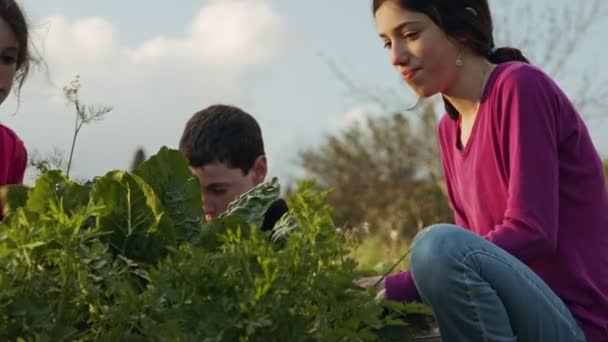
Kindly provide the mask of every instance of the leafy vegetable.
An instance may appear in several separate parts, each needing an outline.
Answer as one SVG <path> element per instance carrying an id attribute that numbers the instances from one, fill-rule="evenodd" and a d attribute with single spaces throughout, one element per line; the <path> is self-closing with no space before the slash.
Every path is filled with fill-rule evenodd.
<path id="1" fill-rule="evenodd" d="M 407 340 L 412 333 L 401 318 L 418 317 L 427 313 L 422 306 L 375 301 L 375 293 L 355 287 L 352 281 L 361 276 L 355 261 L 349 258 L 349 244 L 338 234 L 331 218 L 331 208 L 325 204 L 326 193 L 317 193 L 312 183 L 306 181 L 289 201 L 290 211 L 277 223 L 274 234 L 261 232 L 259 228 L 265 212 L 281 191 L 276 179 L 260 185 L 234 202 L 224 216 L 204 224 L 199 184 L 179 152 L 164 148 L 132 172 L 113 171 L 84 184 L 75 183 L 57 171 L 50 171 L 39 178 L 33 188 L 9 186 L 4 192 L 6 218 L 0 225 L 0 340 L 53 341 L 71 340 L 82 341 L 344 341 Z"/>

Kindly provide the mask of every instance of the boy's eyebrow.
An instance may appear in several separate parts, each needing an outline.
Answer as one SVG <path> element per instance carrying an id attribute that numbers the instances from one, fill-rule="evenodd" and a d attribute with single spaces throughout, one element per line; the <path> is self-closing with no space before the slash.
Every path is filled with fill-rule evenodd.
<path id="1" fill-rule="evenodd" d="M 415 25 L 419 23 L 419 21 L 406 21 L 399 24 L 390 31 L 393 32 L 399 31 L 408 26 L 410 26 Z M 382 33 L 381 33 L 378 35 L 382 38 L 386 38 L 386 34 Z"/>

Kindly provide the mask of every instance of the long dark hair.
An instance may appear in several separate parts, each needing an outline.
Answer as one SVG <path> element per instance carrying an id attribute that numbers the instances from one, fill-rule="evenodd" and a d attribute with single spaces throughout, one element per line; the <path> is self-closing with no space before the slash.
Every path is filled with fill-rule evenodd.
<path id="1" fill-rule="evenodd" d="M 505 47 L 495 48 L 492 18 L 487 0 L 373 0 L 372 10 L 374 15 L 382 4 L 391 1 L 408 10 L 425 14 L 450 37 L 480 56 L 484 57 L 490 62 L 496 64 L 512 61 L 530 62 L 517 48 Z M 457 119 L 460 115 L 454 106 L 444 97 L 445 109 L 452 119 Z"/>
<path id="2" fill-rule="evenodd" d="M 29 72 L 31 59 L 29 44 L 29 33 L 27 23 L 23 13 L 17 3 L 13 0 L 5 0 L 0 2 L 0 18 L 6 22 L 15 35 L 18 45 L 18 54 L 16 63 L 17 71 L 15 76 L 15 80 L 17 83 L 17 89 L 19 92 Z"/>

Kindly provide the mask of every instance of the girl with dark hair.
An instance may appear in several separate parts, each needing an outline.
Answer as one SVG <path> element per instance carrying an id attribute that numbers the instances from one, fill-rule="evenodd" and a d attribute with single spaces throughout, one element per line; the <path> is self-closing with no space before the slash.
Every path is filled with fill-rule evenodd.
<path id="1" fill-rule="evenodd" d="M 28 48 L 28 27 L 23 14 L 18 5 L 13 1 L 0 1 L 0 104 L 7 98 L 15 82 L 18 93 L 29 71 L 30 61 L 30 56 Z M 27 163 L 27 153 L 23 143 L 15 133 L 4 125 L 0 124 L 0 186 L 8 184 L 17 184 L 22 183 Z M 0 221 L 2 218 L 2 207 L 0 202 Z"/>
<path id="2" fill-rule="evenodd" d="M 441 94 L 446 112 L 438 127 L 442 163 L 446 180 L 449 200 L 455 216 L 455 225 L 436 225 L 421 231 L 413 241 L 409 271 L 392 275 L 381 281 L 379 277 L 363 278 L 356 283 L 367 288 L 379 282 L 388 299 L 403 301 L 423 301 L 432 307 L 444 341 L 608 341 L 608 194 L 600 159 L 581 116 L 557 84 L 541 70 L 531 65 L 518 49 L 494 47 L 490 10 L 486 0 L 373 0 L 373 11 L 378 31 L 396 69 L 420 98 Z"/>

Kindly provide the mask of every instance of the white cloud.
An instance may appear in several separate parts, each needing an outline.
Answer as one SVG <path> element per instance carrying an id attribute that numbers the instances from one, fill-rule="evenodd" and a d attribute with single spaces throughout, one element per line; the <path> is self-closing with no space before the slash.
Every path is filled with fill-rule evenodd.
<path id="1" fill-rule="evenodd" d="M 282 19 L 265 0 L 214 0 L 200 10 L 182 37 L 172 37 L 158 36 L 143 42 L 134 48 L 120 45 L 119 36 L 112 24 L 102 18 L 83 18 L 72 21 L 57 15 L 43 19 L 43 29 L 34 37 L 41 40 L 38 44 L 55 78 L 65 81 L 77 70 L 98 76 L 106 77 L 108 73 L 120 74 L 121 78 L 145 71 L 149 73 L 178 66 L 187 66 L 190 70 L 190 74 L 200 71 L 219 70 L 230 77 L 238 76 L 252 67 L 271 60 L 281 50 L 283 33 L 285 29 Z"/>
<path id="2" fill-rule="evenodd" d="M 132 46 L 122 45 L 119 33 L 111 22 L 103 18 L 79 18 L 71 20 L 57 14 L 43 19 L 39 30 L 34 33 L 34 39 L 47 68 L 47 73 L 34 72 L 25 85 L 17 115 L 11 116 L 17 106 L 14 96 L 0 108 L 2 122 L 14 128 L 23 139 L 30 150 L 52 151 L 55 145 L 67 150 L 71 141 L 71 130 L 73 126 L 73 113 L 63 98 L 61 88 L 77 74 L 81 76 L 82 89 L 80 98 L 87 103 L 113 106 L 114 110 L 103 121 L 82 129 L 76 153 L 75 175 L 90 177 L 115 168 L 126 169 L 137 146 L 144 146 L 148 153 L 153 153 L 162 145 L 176 146 L 184 124 L 192 113 L 213 102 L 240 102 L 242 81 L 249 71 L 276 58 L 283 50 L 283 36 L 287 28 L 280 15 L 264 0 L 212 0 L 201 8 L 190 24 L 185 26 L 183 36 L 172 37 L 158 36 Z"/>
<path id="3" fill-rule="evenodd" d="M 191 26 L 185 39 L 175 39 L 160 37 L 149 41 L 131 52 L 131 56 L 135 62 L 145 63 L 150 61 L 173 60 L 177 55 L 194 63 L 210 64 L 227 67 L 233 70 L 239 70 L 269 60 L 280 47 L 281 19 L 266 2 L 251 0 L 247 1 L 239 0 L 214 0 L 211 5 L 205 7 L 199 12 Z"/>
<path id="4" fill-rule="evenodd" d="M 331 125 L 339 129 L 343 129 L 352 125 L 356 123 L 360 124 L 364 124 L 369 118 L 374 116 L 381 112 L 381 107 L 376 104 L 365 104 L 356 106 L 345 112 L 335 116 L 331 117 Z"/>

